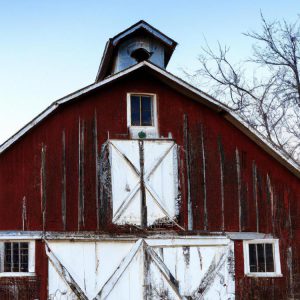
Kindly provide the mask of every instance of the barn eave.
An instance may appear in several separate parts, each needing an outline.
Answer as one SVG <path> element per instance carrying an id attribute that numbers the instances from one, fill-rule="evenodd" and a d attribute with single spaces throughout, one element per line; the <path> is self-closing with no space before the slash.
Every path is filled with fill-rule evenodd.
<path id="1" fill-rule="evenodd" d="M 0 154 L 4 153 L 9 148 L 33 128 L 54 112 L 61 106 L 77 99 L 80 97 L 107 85 L 132 73 L 138 70 L 145 70 L 157 78 L 161 81 L 180 93 L 200 103 L 221 114 L 229 122 L 240 130 L 255 143 L 290 171 L 297 177 L 300 178 L 300 166 L 293 160 L 285 155 L 284 152 L 270 144 L 259 132 L 252 128 L 234 112 L 228 107 L 212 97 L 165 70 L 147 61 L 144 61 L 120 72 L 108 77 L 101 81 L 87 86 L 58 100 L 53 103 L 41 113 L 0 146 Z"/>

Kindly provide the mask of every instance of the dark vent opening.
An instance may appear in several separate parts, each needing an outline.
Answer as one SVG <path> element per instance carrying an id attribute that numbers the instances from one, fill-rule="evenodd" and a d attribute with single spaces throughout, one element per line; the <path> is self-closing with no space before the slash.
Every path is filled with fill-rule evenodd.
<path id="1" fill-rule="evenodd" d="M 146 49 L 142 48 L 139 48 L 135 50 L 131 53 L 131 57 L 133 57 L 137 62 L 141 62 L 149 59 L 152 54 L 153 53 L 148 52 Z"/>

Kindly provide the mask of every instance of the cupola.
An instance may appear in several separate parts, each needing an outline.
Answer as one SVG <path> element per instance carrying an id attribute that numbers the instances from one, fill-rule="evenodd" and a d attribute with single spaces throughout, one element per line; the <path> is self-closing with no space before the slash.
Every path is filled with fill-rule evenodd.
<path id="1" fill-rule="evenodd" d="M 103 56 L 101 61 L 96 79 L 96 83 L 111 75 L 115 74 L 136 64 L 146 60 L 164 69 L 166 68 L 174 50 L 177 44 L 176 42 L 146 22 L 142 20 L 112 38 L 110 38 L 106 45 Z"/>

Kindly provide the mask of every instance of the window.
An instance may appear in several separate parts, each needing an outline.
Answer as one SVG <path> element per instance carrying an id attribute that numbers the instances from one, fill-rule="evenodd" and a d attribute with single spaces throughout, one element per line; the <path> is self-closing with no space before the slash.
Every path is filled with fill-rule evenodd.
<path id="1" fill-rule="evenodd" d="M 131 126 L 153 126 L 153 112 L 152 103 L 153 101 L 151 96 L 145 95 L 131 95 Z"/>
<path id="2" fill-rule="evenodd" d="M 280 260 L 279 251 L 279 247 L 278 240 L 274 239 L 261 239 L 263 240 L 258 240 L 244 241 L 244 261 L 245 273 L 247 276 L 266 277 L 272 277 L 281 276 Z"/>
<path id="3" fill-rule="evenodd" d="M 13 240 L 14 241 L 6 241 L 0 243 L 1 258 L 1 269 L 0 276 L 19 276 L 34 275 L 34 252 L 35 243 L 33 242 Z"/>
<path id="4" fill-rule="evenodd" d="M 28 256 L 29 244 L 26 242 L 5 242 L 4 245 L 4 272 L 28 272 Z"/>
<path id="5" fill-rule="evenodd" d="M 139 138 L 139 133 L 144 132 L 143 136 L 147 137 L 156 138 L 158 137 L 157 123 L 156 100 L 156 95 L 152 94 L 145 94 L 127 93 L 127 119 L 128 127 L 132 138 Z"/>

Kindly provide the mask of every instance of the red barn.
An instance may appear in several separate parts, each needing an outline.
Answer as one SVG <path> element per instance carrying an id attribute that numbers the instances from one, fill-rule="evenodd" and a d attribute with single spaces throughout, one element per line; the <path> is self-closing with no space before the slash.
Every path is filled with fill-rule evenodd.
<path id="1" fill-rule="evenodd" d="M 167 65 L 176 46 L 176 42 L 144 21 L 141 21 L 112 38 L 107 43 L 95 82 L 55 102 L 0 147 L 0 299 L 123 299 L 127 300 L 154 299 L 300 299 L 299 280 L 300 269 L 299 256 L 300 251 L 299 218 L 300 172 L 298 166 L 272 147 L 225 106 L 213 98 L 166 71 Z"/>

